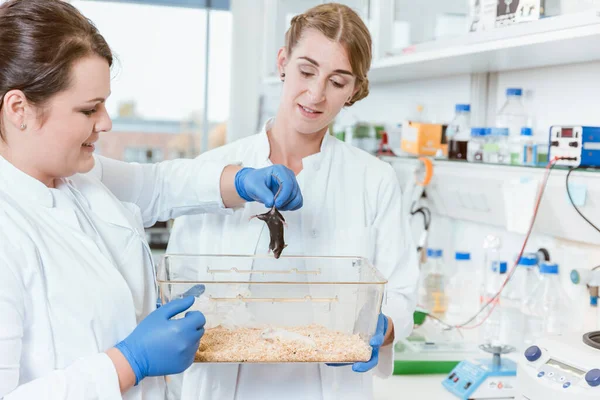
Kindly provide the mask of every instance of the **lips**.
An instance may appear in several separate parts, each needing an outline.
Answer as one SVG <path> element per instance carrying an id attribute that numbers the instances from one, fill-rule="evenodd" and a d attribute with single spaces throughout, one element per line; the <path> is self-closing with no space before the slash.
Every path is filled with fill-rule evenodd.
<path id="1" fill-rule="evenodd" d="M 298 108 L 302 115 L 308 118 L 316 118 L 320 116 L 323 112 L 298 104 Z"/>

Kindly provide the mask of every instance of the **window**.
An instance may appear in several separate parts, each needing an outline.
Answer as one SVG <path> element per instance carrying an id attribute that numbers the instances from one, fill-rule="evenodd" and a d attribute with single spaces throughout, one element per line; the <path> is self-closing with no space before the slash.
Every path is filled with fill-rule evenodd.
<path id="1" fill-rule="evenodd" d="M 113 131 L 101 134 L 98 145 L 104 156 L 127 161 L 154 162 L 177 157 L 194 157 L 206 149 L 222 144 L 218 137 L 229 116 L 229 91 L 231 48 L 231 16 L 228 0 L 129 0 L 123 1 L 75 0 L 70 2 L 96 25 L 113 50 L 116 60 L 112 70 L 112 94 L 106 105 L 113 122 Z M 205 3 L 210 3 L 213 8 L 207 11 Z M 207 14 L 209 19 L 207 36 Z"/>

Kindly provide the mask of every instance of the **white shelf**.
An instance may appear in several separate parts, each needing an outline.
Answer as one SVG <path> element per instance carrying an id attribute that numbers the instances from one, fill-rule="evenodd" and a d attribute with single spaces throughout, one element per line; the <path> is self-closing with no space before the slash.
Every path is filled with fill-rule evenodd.
<path id="1" fill-rule="evenodd" d="M 519 209 L 519 202 L 523 200 L 533 202 L 537 192 L 527 194 L 527 187 L 541 183 L 546 169 L 509 166 L 478 164 L 438 160 L 434 160 L 434 173 L 430 185 L 426 187 L 427 203 L 433 213 L 450 218 L 506 228 L 511 228 L 512 211 L 522 214 L 519 218 L 528 225 L 531 214 Z M 554 168 L 552 172 L 543 196 L 533 232 L 573 241 L 600 245 L 600 233 L 596 231 L 579 216 L 571 205 L 567 196 L 565 181 L 567 170 Z M 600 171 L 576 171 L 571 174 L 570 184 L 585 188 L 586 195 L 585 203 L 578 208 L 591 221 L 600 226 L 600 178 Z M 384 158 L 396 171 L 401 184 L 405 187 L 407 180 L 414 180 L 414 172 L 419 162 L 411 158 Z M 518 229 L 508 229 L 513 232 L 524 233 Z"/>
<path id="2" fill-rule="evenodd" d="M 501 28 L 486 32 L 471 33 L 455 38 L 424 45 L 415 46 L 411 53 L 392 56 L 380 60 L 374 63 L 369 74 L 370 81 L 376 83 L 422 79 L 453 75 L 523 69 L 600 60 L 600 18 L 597 13 L 582 13 L 548 18 L 537 21 Z"/>

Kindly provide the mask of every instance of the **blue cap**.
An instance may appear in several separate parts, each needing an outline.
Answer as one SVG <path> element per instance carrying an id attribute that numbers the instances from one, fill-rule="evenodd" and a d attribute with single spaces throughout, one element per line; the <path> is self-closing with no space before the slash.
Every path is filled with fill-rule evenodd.
<path id="1" fill-rule="evenodd" d="M 509 136 L 509 129 L 507 128 L 487 128 L 487 134 L 493 136 Z"/>
<path id="2" fill-rule="evenodd" d="M 538 263 L 538 258 L 536 253 L 524 253 L 520 259 L 519 258 L 518 265 L 519 265 L 528 267 L 537 265 Z"/>
<path id="3" fill-rule="evenodd" d="M 486 128 L 485 128 L 473 127 L 475 128 L 471 128 L 471 136 L 477 137 L 480 136 L 486 136 Z"/>
<path id="4" fill-rule="evenodd" d="M 456 112 L 470 112 L 470 104 L 456 104 L 455 109 Z"/>
<path id="5" fill-rule="evenodd" d="M 522 89 L 520 88 L 508 88 L 506 91 L 506 95 L 509 96 L 522 96 Z"/>
<path id="6" fill-rule="evenodd" d="M 470 260 L 471 258 L 470 253 L 462 252 L 456 252 L 455 255 L 455 260 Z"/>
<path id="7" fill-rule="evenodd" d="M 443 252 L 439 249 L 428 249 L 427 252 L 427 256 L 430 257 L 437 258 L 442 257 Z"/>
<path id="8" fill-rule="evenodd" d="M 541 274 L 558 274 L 558 264 L 554 263 L 545 262 L 541 264 L 540 265 L 539 269 Z"/>
<path id="9" fill-rule="evenodd" d="M 527 127 L 522 127 L 521 130 L 521 135 L 524 136 L 532 136 L 533 133 L 531 128 Z"/>
<path id="10" fill-rule="evenodd" d="M 494 272 L 498 272 L 501 274 L 505 274 L 507 271 L 507 262 L 501 262 L 496 261 L 492 262 L 492 271 Z"/>

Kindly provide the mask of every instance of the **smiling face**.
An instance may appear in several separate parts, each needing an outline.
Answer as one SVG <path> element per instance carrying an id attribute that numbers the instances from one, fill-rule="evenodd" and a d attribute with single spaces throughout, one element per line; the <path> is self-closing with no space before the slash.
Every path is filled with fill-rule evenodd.
<path id="1" fill-rule="evenodd" d="M 22 114 L 27 127 L 23 130 L 15 130 L 8 132 L 6 141 L 12 158 L 20 160 L 20 167 L 31 175 L 45 183 L 51 182 L 56 179 L 90 171 L 94 165 L 92 154 L 100 133 L 112 129 L 112 123 L 105 106 L 105 101 L 110 93 L 110 70 L 106 60 L 97 56 L 91 56 L 78 60 L 72 67 L 69 87 L 53 96 L 41 107 L 32 106 L 20 91 L 9 92 L 5 97 L 5 107 L 11 110 L 12 115 Z"/>
<path id="2" fill-rule="evenodd" d="M 353 73 L 346 49 L 339 42 L 331 40 L 315 29 L 306 29 L 290 55 L 285 48 L 280 50 L 278 58 L 278 65 L 280 72 L 285 73 L 280 109 L 291 128 L 300 133 L 309 134 L 323 131 L 331 122 L 356 92 L 356 78 Z"/>

